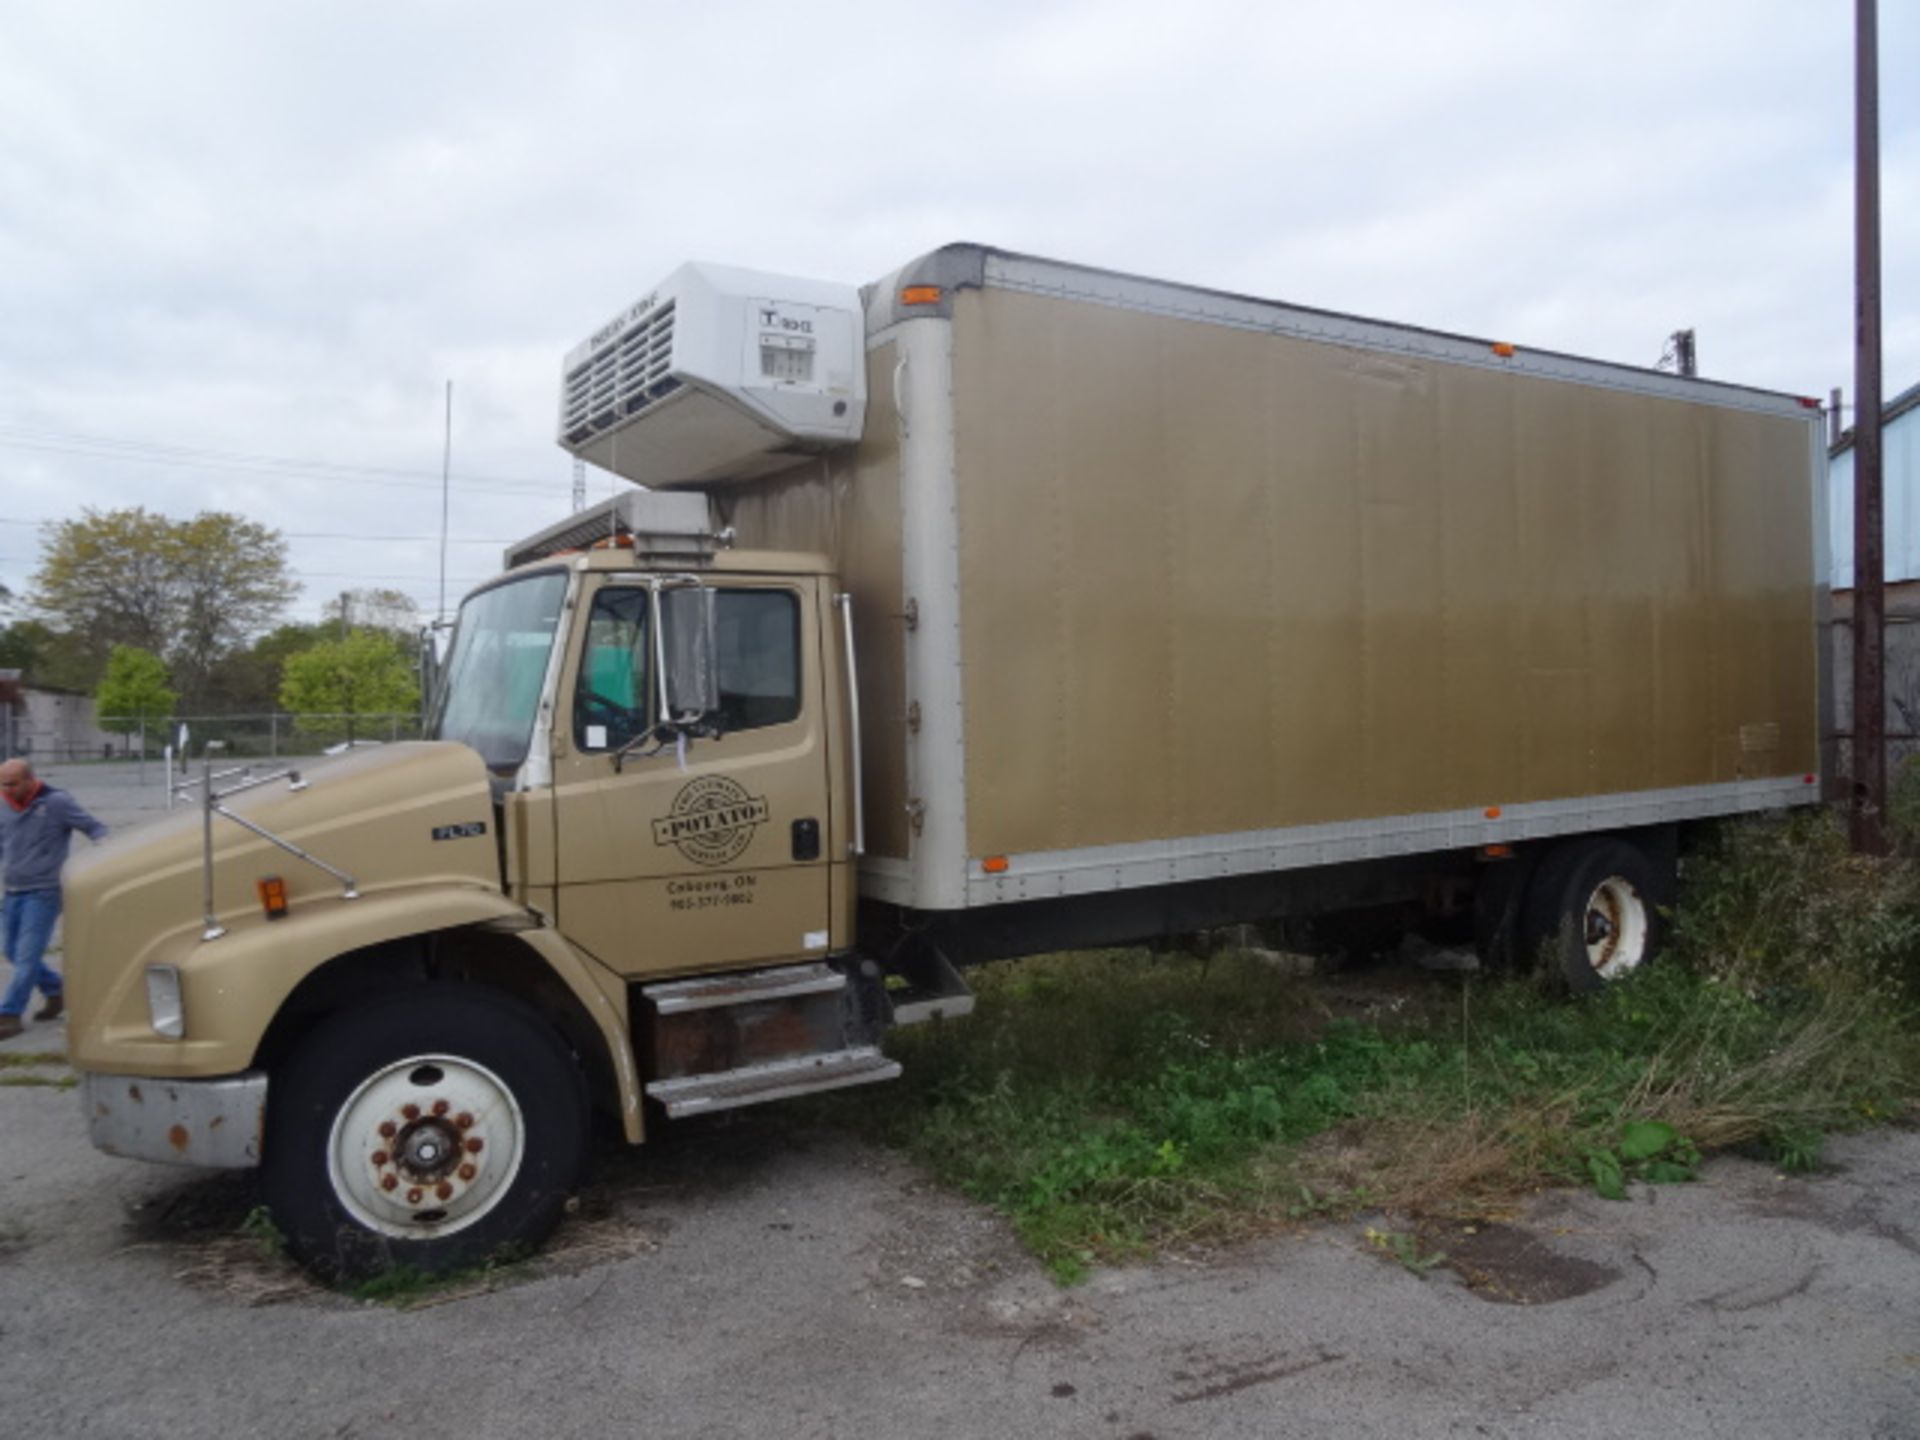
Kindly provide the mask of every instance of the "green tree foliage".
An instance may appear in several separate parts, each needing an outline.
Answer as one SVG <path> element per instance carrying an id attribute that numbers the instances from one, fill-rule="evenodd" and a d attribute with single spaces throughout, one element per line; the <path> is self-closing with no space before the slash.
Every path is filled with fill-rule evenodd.
<path id="1" fill-rule="evenodd" d="M 281 705 L 296 716 L 298 725 L 309 730 L 332 728 L 329 720 L 317 717 L 344 717 L 347 740 L 355 739 L 356 722 L 360 717 L 411 712 L 418 707 L 418 685 L 407 651 L 395 637 L 378 630 L 352 630 L 344 639 L 326 640 L 286 659 L 279 697 Z"/>
<path id="2" fill-rule="evenodd" d="M 39 619 L 22 618 L 0 628 L 0 668 L 20 669 L 29 684 L 79 692 L 91 691 L 103 671 L 100 658 L 76 637 L 57 631 Z"/>
<path id="3" fill-rule="evenodd" d="M 235 714 L 265 714 L 279 708 L 279 693 L 285 662 L 291 657 L 339 634 L 338 626 L 330 622 L 297 622 L 280 625 L 255 639 L 251 644 L 225 657 L 216 667 L 208 686 L 209 709 L 217 712 Z"/>
<path id="4" fill-rule="evenodd" d="M 190 708 L 205 703 L 217 664 L 272 622 L 299 590 L 287 571 L 286 544 L 276 530 L 228 513 L 210 511 L 179 521 L 137 507 L 107 511 L 84 510 L 81 518 L 52 524 L 43 534 L 40 567 L 34 577 L 33 602 L 55 629 L 80 639 L 98 664 L 115 645 L 129 645 L 164 657 Z"/>
<path id="5" fill-rule="evenodd" d="M 102 724 L 131 734 L 147 725 L 160 726 L 173 712 L 179 696 L 169 685 L 164 662 L 151 652 L 124 645 L 115 645 L 110 652 L 105 675 L 95 694 L 96 712 Z"/>

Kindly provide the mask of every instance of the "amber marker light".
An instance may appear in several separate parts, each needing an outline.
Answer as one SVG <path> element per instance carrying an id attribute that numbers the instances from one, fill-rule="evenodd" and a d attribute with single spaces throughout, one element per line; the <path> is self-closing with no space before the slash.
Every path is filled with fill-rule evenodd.
<path id="1" fill-rule="evenodd" d="M 285 881 L 277 875 L 259 879 L 256 886 L 265 916 L 269 921 L 283 919 L 289 911 Z"/>
<path id="2" fill-rule="evenodd" d="M 1483 813 L 1485 818 L 1489 820 L 1500 819 L 1502 812 L 1501 807 L 1497 806 L 1486 807 Z"/>
<path id="3" fill-rule="evenodd" d="M 1495 342 L 1490 347 L 1493 354 L 1503 358 L 1512 358 L 1516 352 L 1515 346 L 1507 342 Z"/>
<path id="4" fill-rule="evenodd" d="M 987 856 L 982 860 L 982 868 L 985 873 L 995 875 L 1007 873 L 1009 867 L 1009 860 L 1003 855 Z"/>
<path id="5" fill-rule="evenodd" d="M 1512 858 L 1514 852 L 1510 846 L 1502 844 L 1493 844 L 1482 847 L 1481 852 L 1482 858 L 1490 860 Z"/>
<path id="6" fill-rule="evenodd" d="M 940 286 L 921 285 L 904 287 L 901 292 L 901 304 L 910 306 L 939 304 L 942 297 L 942 291 Z"/>

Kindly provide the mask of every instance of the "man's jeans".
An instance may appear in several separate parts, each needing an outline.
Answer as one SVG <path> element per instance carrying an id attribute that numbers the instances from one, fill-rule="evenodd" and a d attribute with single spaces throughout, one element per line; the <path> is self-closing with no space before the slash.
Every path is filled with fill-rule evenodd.
<path id="1" fill-rule="evenodd" d="M 52 889 L 6 893 L 0 915 L 0 941 L 13 967 L 13 976 L 0 1003 L 0 1015 L 18 1016 L 23 1013 L 36 986 L 49 1000 L 62 993 L 62 978 L 42 958 L 61 910 L 61 891 Z"/>

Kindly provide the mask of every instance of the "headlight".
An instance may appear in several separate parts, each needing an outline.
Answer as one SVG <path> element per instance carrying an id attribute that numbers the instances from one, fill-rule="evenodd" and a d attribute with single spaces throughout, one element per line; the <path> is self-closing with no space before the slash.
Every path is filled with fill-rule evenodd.
<path id="1" fill-rule="evenodd" d="M 178 969 L 170 965 L 149 966 L 145 973 L 147 994 L 152 1030 L 167 1038 L 182 1038 L 184 1034 L 184 1013 Z"/>

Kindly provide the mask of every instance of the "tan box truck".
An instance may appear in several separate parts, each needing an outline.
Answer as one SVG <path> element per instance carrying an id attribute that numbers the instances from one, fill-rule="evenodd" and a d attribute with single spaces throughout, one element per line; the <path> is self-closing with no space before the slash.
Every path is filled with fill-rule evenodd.
<path id="1" fill-rule="evenodd" d="M 1823 771 L 1824 455 L 1819 407 L 1800 399 L 960 245 L 938 250 L 865 289 L 690 265 L 596 332 L 565 361 L 559 438 L 570 451 L 639 486 L 528 541 L 461 607 L 422 743 L 369 748 L 280 775 L 205 768 L 192 806 L 76 860 L 67 881 L 71 1041 L 94 1143 L 120 1156 L 262 1168 L 266 1199 L 294 1251 L 323 1272 L 458 1265 L 546 1232 L 578 1179 L 596 1109 L 636 1141 L 663 1119 L 894 1076 L 879 1042 L 887 1025 L 965 1012 L 967 962 L 1077 945 L 1134 942 L 1228 923 L 1395 906 L 1473 926 L 1484 954 L 1544 956 L 1577 988 L 1627 972 L 1653 952 L 1683 821 L 1816 801 Z"/>

